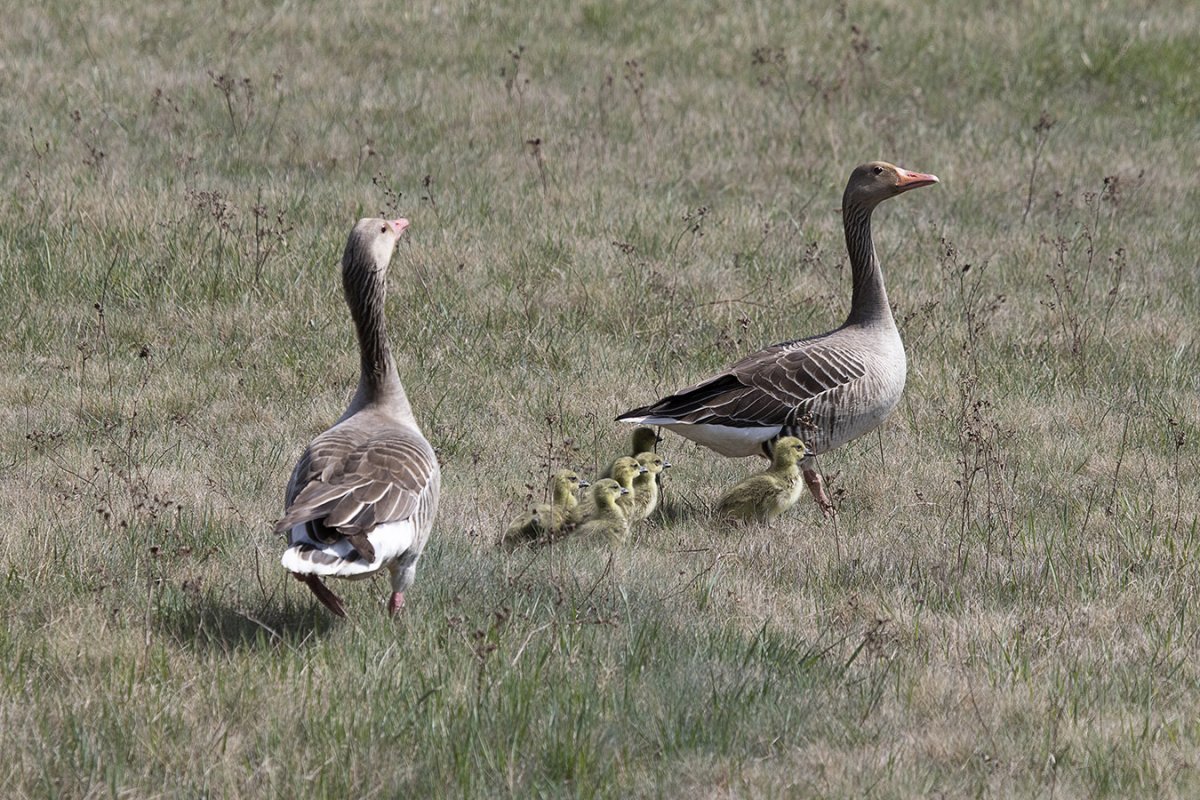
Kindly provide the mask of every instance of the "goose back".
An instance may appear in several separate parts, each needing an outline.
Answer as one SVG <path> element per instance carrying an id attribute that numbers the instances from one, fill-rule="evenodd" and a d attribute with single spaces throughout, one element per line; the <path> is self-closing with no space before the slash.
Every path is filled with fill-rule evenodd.
<path id="1" fill-rule="evenodd" d="M 345 420 L 316 438 L 307 448 L 294 471 L 286 493 L 287 509 L 275 530 L 289 535 L 288 561 L 302 569 L 289 569 L 327 575 L 366 576 L 408 553 L 422 552 L 436 515 L 440 488 L 440 468 L 431 446 L 416 427 L 399 423 L 369 409 Z"/>

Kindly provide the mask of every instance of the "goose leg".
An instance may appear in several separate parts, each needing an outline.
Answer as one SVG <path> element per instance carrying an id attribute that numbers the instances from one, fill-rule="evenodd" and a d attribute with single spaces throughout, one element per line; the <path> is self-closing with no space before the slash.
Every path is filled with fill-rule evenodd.
<path id="1" fill-rule="evenodd" d="M 292 573 L 296 579 L 306 584 L 319 601 L 337 616 L 345 618 L 347 615 L 343 601 L 331 590 L 325 584 L 317 575 Z"/>
<path id="2" fill-rule="evenodd" d="M 404 607 L 405 603 L 404 593 L 411 584 L 415 575 L 415 568 L 417 557 L 412 555 L 410 551 L 402 555 L 400 559 L 393 561 L 388 564 L 391 580 L 392 593 L 387 604 L 388 615 L 394 616 Z"/>
<path id="3" fill-rule="evenodd" d="M 403 592 L 394 592 L 388 602 L 388 614 L 394 616 L 403 608 L 405 601 Z"/>
<path id="4" fill-rule="evenodd" d="M 820 474 L 813 468 L 804 468 L 802 471 L 803 477 L 814 499 L 826 517 L 832 516 L 835 512 L 833 505 L 828 496 L 825 490 L 823 480 Z"/>

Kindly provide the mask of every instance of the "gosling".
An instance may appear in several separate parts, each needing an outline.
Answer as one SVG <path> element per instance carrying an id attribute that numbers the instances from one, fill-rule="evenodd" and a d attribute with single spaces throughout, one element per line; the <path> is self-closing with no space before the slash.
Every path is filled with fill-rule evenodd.
<path id="1" fill-rule="evenodd" d="M 625 515 L 627 519 L 631 518 L 634 496 L 633 482 L 636 476 L 645 472 L 646 468 L 639 464 L 633 457 L 621 457 L 614 462 L 612 478 L 620 487 L 628 491 L 619 496 L 617 502 L 618 506 Z M 571 522 L 580 523 L 593 516 L 594 503 L 590 494 L 571 512 L 570 518 Z"/>
<path id="2" fill-rule="evenodd" d="M 631 524 L 645 520 L 657 509 L 660 497 L 660 481 L 662 472 L 671 466 L 670 462 L 654 452 L 641 452 L 635 460 L 646 470 L 635 476 L 632 484 L 633 494 L 629 519 Z"/>
<path id="3" fill-rule="evenodd" d="M 590 538 L 604 537 L 614 547 L 626 544 L 629 539 L 629 521 L 624 512 L 618 504 L 620 499 L 630 494 L 630 490 L 620 485 L 613 479 L 601 479 L 592 486 L 590 497 L 592 510 L 587 519 L 574 529 L 574 535 Z"/>
<path id="4" fill-rule="evenodd" d="M 804 442 L 794 437 L 782 437 L 775 444 L 771 466 L 766 470 L 739 483 L 726 492 L 718 501 L 717 514 L 726 520 L 772 522 L 793 506 L 802 494 L 804 484 L 799 464 L 808 451 Z"/>
<path id="5" fill-rule="evenodd" d="M 562 533 L 571 512 L 578 504 L 576 493 L 578 489 L 589 485 L 587 481 L 580 478 L 574 470 L 563 469 L 556 472 L 550 479 L 551 502 L 538 504 L 524 512 L 512 521 L 502 536 L 501 545 L 510 551 L 523 544 L 539 540 L 552 540 Z"/>

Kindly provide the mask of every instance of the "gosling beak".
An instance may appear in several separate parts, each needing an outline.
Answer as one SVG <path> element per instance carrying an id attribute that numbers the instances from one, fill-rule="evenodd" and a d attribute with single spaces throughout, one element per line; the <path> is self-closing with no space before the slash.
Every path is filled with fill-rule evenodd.
<path id="1" fill-rule="evenodd" d="M 625 487 L 620 487 L 619 492 L 620 495 L 625 495 L 630 493 L 629 489 Z"/>
<path id="2" fill-rule="evenodd" d="M 579 479 L 579 488 L 586 488 L 591 485 L 588 481 L 584 479 Z"/>
<path id="3" fill-rule="evenodd" d="M 643 474 L 649 471 L 647 467 L 643 465 L 639 465 L 638 474 Z"/>
<path id="4" fill-rule="evenodd" d="M 664 459 L 663 466 L 664 469 L 672 467 L 672 463 Z"/>
<path id="5" fill-rule="evenodd" d="M 912 189 L 940 183 L 936 175 L 913 172 L 897 167 L 897 171 L 899 178 L 897 188 L 900 193 Z"/>

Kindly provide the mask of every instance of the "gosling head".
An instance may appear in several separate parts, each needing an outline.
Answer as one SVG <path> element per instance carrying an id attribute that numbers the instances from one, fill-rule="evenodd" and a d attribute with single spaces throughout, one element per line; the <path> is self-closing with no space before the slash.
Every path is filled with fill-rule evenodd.
<path id="1" fill-rule="evenodd" d="M 644 467 L 637 462 L 634 458 L 626 456 L 619 458 L 614 462 L 611 473 L 613 479 L 621 486 L 626 486 L 639 474 L 646 471 Z"/>
<path id="2" fill-rule="evenodd" d="M 665 459 L 661 456 L 653 452 L 643 452 L 638 454 L 636 460 L 643 469 L 644 472 L 656 475 L 662 472 L 668 465 Z"/>
<path id="3" fill-rule="evenodd" d="M 633 429 L 631 436 L 632 447 L 635 454 L 639 454 L 648 451 L 653 451 L 662 438 L 652 428 L 647 426 L 638 426 Z"/>
<path id="4" fill-rule="evenodd" d="M 782 437 L 776 441 L 773 451 L 772 467 L 781 468 L 794 466 L 804 459 L 808 451 L 804 442 L 797 437 Z"/>
<path id="5" fill-rule="evenodd" d="M 552 475 L 550 482 L 550 492 L 553 504 L 561 506 L 574 506 L 576 492 L 582 487 L 589 486 L 588 482 L 582 479 L 573 469 L 560 469 Z"/>
<path id="6" fill-rule="evenodd" d="M 621 495 L 628 493 L 628 489 L 621 486 L 613 479 L 601 479 L 593 485 L 591 491 L 593 499 L 598 506 L 609 505 L 613 503 Z"/>
<path id="7" fill-rule="evenodd" d="M 556 487 L 561 486 L 572 492 L 580 488 L 589 486 L 588 482 L 580 477 L 574 470 L 568 469 L 561 469 L 554 473 L 552 480 L 552 484 Z"/>

